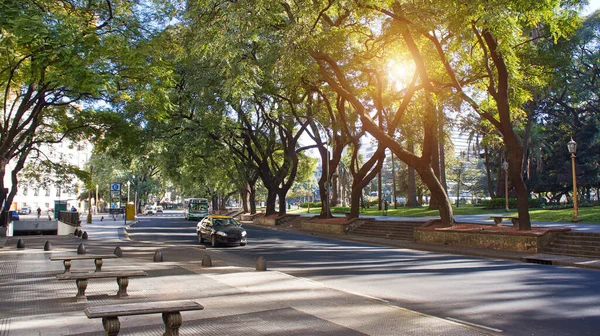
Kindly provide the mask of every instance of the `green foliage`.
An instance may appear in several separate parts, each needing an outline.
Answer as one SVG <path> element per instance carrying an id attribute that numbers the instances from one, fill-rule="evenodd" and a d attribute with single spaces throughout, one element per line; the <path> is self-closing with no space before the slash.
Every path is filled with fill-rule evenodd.
<path id="1" fill-rule="evenodd" d="M 496 199 L 485 200 L 481 200 L 480 205 L 485 209 L 505 209 L 506 203 L 506 198 L 494 198 Z M 545 200 L 538 198 L 531 198 L 528 200 L 529 208 L 542 208 L 545 204 Z M 517 207 L 517 202 L 516 198 L 509 198 L 509 208 L 514 209 Z"/>
<path id="2" fill-rule="evenodd" d="M 322 203 L 320 202 L 310 202 L 310 206 L 312 208 L 320 208 L 322 207 Z M 302 208 L 307 208 L 309 203 L 309 202 L 303 202 L 298 205 Z"/>

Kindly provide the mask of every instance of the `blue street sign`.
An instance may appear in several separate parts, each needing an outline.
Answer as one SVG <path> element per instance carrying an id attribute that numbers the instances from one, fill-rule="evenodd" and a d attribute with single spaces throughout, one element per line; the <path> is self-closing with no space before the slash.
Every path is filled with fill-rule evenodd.
<path id="1" fill-rule="evenodd" d="M 113 191 L 120 191 L 121 187 L 120 183 L 111 183 L 110 190 Z"/>

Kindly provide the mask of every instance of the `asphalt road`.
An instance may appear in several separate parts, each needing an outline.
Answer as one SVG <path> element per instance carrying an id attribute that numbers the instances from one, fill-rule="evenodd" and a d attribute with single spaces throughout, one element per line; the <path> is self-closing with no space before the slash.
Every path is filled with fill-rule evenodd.
<path id="1" fill-rule="evenodd" d="M 398 306 L 428 314 L 478 325 L 505 335 L 600 335 L 600 272 L 591 270 L 462 256 L 362 244 L 287 232 L 282 228 L 275 230 L 247 225 L 248 245 L 244 247 L 206 247 L 213 259 L 222 261 L 229 265 L 253 267 L 259 256 L 265 256 L 269 268 L 323 283 L 333 288 L 377 298 Z M 186 221 L 177 213 L 167 213 L 142 218 L 139 224 L 129 231 L 131 239 L 178 244 L 198 244 L 195 234 L 195 222 Z"/>

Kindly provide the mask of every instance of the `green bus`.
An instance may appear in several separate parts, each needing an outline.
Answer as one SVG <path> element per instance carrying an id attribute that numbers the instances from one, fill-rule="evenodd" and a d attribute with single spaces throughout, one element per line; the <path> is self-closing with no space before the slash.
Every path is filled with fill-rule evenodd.
<path id="1" fill-rule="evenodd" d="M 209 204 L 208 199 L 204 198 L 190 198 L 184 200 L 184 217 L 188 220 L 200 220 L 207 216 L 209 212 Z"/>

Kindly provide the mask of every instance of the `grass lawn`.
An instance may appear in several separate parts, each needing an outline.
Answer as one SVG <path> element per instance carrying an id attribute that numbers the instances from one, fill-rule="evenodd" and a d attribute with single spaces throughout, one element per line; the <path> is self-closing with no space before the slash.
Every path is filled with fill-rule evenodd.
<path id="1" fill-rule="evenodd" d="M 570 222 L 573 215 L 573 208 L 556 210 L 544 209 L 530 209 L 531 220 L 535 222 Z M 401 207 L 394 209 L 391 206 L 388 211 L 388 216 L 411 217 L 434 217 L 439 215 L 437 210 L 430 210 L 426 207 L 419 207 L 415 208 Z M 585 207 L 579 208 L 579 216 L 583 223 L 588 224 L 600 224 L 600 205 L 593 207 Z M 468 205 L 462 205 L 457 208 L 453 206 L 454 215 L 496 214 L 505 212 L 502 209 L 490 210 Z M 382 211 L 377 209 L 377 207 L 372 207 L 367 209 L 361 209 L 361 215 L 366 216 L 378 216 L 382 215 Z M 334 207 L 332 211 L 338 214 L 351 211 L 349 207 Z M 307 213 L 307 208 L 288 209 L 288 213 Z M 319 214 L 321 209 L 311 207 L 310 214 Z M 517 215 L 516 208 L 505 214 L 514 216 Z"/>

